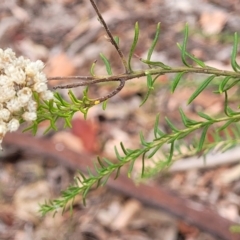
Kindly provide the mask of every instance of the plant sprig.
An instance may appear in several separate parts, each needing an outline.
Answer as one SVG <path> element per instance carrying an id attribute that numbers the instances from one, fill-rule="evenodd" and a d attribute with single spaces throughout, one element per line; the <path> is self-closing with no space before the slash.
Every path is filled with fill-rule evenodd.
<path id="1" fill-rule="evenodd" d="M 188 156 L 195 155 L 199 153 L 207 153 L 219 144 L 221 144 L 222 149 L 227 149 L 240 142 L 234 138 L 236 136 L 228 136 L 226 140 L 222 140 L 219 134 L 214 136 L 216 141 L 215 143 L 208 143 L 204 145 L 206 134 L 209 127 L 217 123 L 226 122 L 231 120 L 238 121 L 240 120 L 240 112 L 233 117 L 213 118 L 200 122 L 192 121 L 185 116 L 182 115 L 183 124 L 187 127 L 182 129 L 178 129 L 171 123 L 169 123 L 172 129 L 172 133 L 166 134 L 162 133 L 157 126 L 158 116 L 156 120 L 154 131 L 155 138 L 151 142 L 146 142 L 142 134 L 140 134 L 140 139 L 142 148 L 134 149 L 127 149 L 122 142 L 119 147 L 122 149 L 123 155 L 121 155 L 116 147 L 114 148 L 118 162 L 114 163 L 105 158 L 102 159 L 98 158 L 98 165 L 95 163 L 95 174 L 89 169 L 86 176 L 81 172 L 81 180 L 77 179 L 80 181 L 80 188 L 78 182 L 70 187 L 62 193 L 62 198 L 48 202 L 41 206 L 41 211 L 43 215 L 49 212 L 58 210 L 65 207 L 68 202 L 79 194 L 83 195 L 83 202 L 85 205 L 87 194 L 93 187 L 98 187 L 106 184 L 105 180 L 115 172 L 117 177 L 123 165 L 129 164 L 128 176 L 130 177 L 132 172 L 134 163 L 142 156 L 143 163 L 148 159 L 153 157 L 160 148 L 164 145 L 170 145 L 168 154 L 165 154 L 165 159 L 157 162 L 160 163 L 160 169 L 158 164 L 154 167 L 154 171 L 151 171 L 151 176 L 158 171 L 168 168 L 173 162 L 175 160 L 184 155 L 181 151 L 178 151 L 178 156 L 174 155 L 175 146 L 178 141 L 198 130 L 202 130 L 200 142 L 195 146 L 193 146 L 192 150 L 188 152 Z M 144 167 L 142 173 L 142 177 L 150 176 L 149 175 L 150 170 L 148 168 L 146 176 Z M 240 127 L 238 127 L 238 132 L 240 137 Z"/>
<path id="2" fill-rule="evenodd" d="M 175 126 L 171 120 L 166 117 L 166 123 L 171 131 L 168 133 L 163 133 L 159 127 L 159 115 L 157 115 L 154 127 L 154 138 L 150 141 L 146 141 L 142 133 L 140 133 L 140 137 L 141 147 L 136 149 L 127 149 L 122 142 L 120 146 L 123 153 L 119 153 L 118 148 L 115 148 L 115 152 L 118 162 L 112 162 L 107 158 L 98 159 L 94 170 L 89 170 L 85 173 L 80 173 L 80 177 L 76 179 L 76 184 L 71 186 L 63 192 L 61 198 L 50 201 L 42 205 L 40 210 L 43 214 L 63 208 L 78 194 L 82 194 L 84 205 L 88 192 L 94 187 L 98 187 L 106 184 L 107 180 L 115 174 L 115 179 L 119 176 L 121 168 L 127 164 L 129 165 L 128 172 L 128 176 L 130 177 L 134 167 L 134 163 L 140 159 L 142 163 L 141 177 L 150 177 L 162 170 L 167 168 L 178 159 L 185 156 L 200 155 L 204 155 L 213 150 L 225 151 L 239 143 L 240 135 L 240 127 L 237 125 L 240 119 L 240 112 L 232 110 L 229 106 L 228 91 L 234 86 L 238 85 L 240 77 L 240 67 L 236 61 L 238 36 L 235 32 L 231 61 L 233 71 L 226 71 L 208 66 L 201 60 L 197 58 L 187 51 L 188 35 L 188 25 L 186 25 L 182 44 L 178 44 L 183 66 L 175 67 L 159 61 L 152 61 L 151 57 L 155 47 L 159 39 L 160 29 L 160 24 L 157 24 L 156 33 L 147 55 L 147 59 L 137 58 L 145 65 L 145 69 L 137 70 L 132 69 L 132 58 L 138 42 L 139 34 L 139 27 L 137 22 L 135 25 L 134 36 L 127 60 L 119 46 L 119 41 L 114 38 L 111 33 L 101 14 L 93 0 L 90 0 L 111 42 L 115 48 L 125 69 L 125 73 L 113 74 L 109 60 L 104 54 L 99 54 L 106 67 L 107 75 L 99 76 L 94 72 L 95 61 L 91 67 L 90 76 L 53 77 L 48 80 L 63 80 L 61 79 L 82 80 L 78 83 L 68 84 L 55 87 L 55 89 L 68 89 L 84 86 L 87 87 L 94 84 L 114 82 L 119 82 L 119 86 L 110 93 L 104 96 L 94 99 L 89 98 L 87 88 L 84 90 L 82 99 L 79 99 L 69 90 L 69 95 L 70 103 L 63 99 L 59 93 L 55 93 L 55 99 L 51 101 L 42 103 L 38 109 L 39 117 L 30 128 L 35 132 L 39 123 L 46 119 L 50 120 L 50 125 L 49 129 L 56 129 L 56 121 L 60 118 L 64 118 L 66 127 L 71 127 L 71 120 L 73 116 L 77 111 L 81 111 L 86 118 L 89 109 L 97 104 L 102 103 L 105 110 L 106 106 L 106 101 L 118 93 L 125 86 L 125 82 L 137 78 L 141 78 L 147 81 L 147 93 L 142 102 L 141 107 L 147 100 L 153 91 L 157 79 L 160 75 L 173 73 L 177 74 L 171 83 L 171 91 L 175 92 L 183 77 L 188 74 L 205 74 L 206 78 L 197 87 L 188 100 L 188 104 L 192 103 L 199 95 L 217 79 L 217 94 L 223 94 L 225 99 L 224 104 L 224 112 L 225 116 L 215 117 L 202 112 L 198 113 L 202 120 L 196 120 L 188 118 L 182 109 L 179 110 L 183 127 L 181 128 Z M 159 159 L 153 168 L 147 167 L 147 160 L 155 157 L 157 152 L 163 149 L 163 146 L 166 146 L 163 159 Z M 228 128 L 234 125 L 237 128 L 231 135 Z M 183 143 L 188 149 L 187 153 L 180 150 Z M 209 142 L 207 137 L 210 133 L 215 142 Z M 197 138 L 191 138 L 194 133 L 199 134 Z M 187 140 L 189 138 L 193 139 L 190 145 Z M 224 131 L 224 136 L 220 135 Z"/>

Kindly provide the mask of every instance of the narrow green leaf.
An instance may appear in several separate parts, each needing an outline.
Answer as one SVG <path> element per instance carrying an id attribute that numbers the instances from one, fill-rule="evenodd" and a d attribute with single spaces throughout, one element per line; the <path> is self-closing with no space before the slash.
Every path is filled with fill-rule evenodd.
<path id="1" fill-rule="evenodd" d="M 117 179 L 120 173 L 121 167 L 118 167 L 117 169 L 116 176 L 115 175 L 114 179 Z"/>
<path id="2" fill-rule="evenodd" d="M 68 128 L 66 127 L 71 128 L 72 127 L 71 120 L 73 119 L 70 117 L 71 118 L 67 117 L 63 120 L 65 120 L 64 128 Z"/>
<path id="3" fill-rule="evenodd" d="M 96 184 L 96 188 L 99 188 L 101 184 L 101 179 L 98 179 Z"/>
<path id="4" fill-rule="evenodd" d="M 198 124 L 200 123 L 187 117 L 181 108 L 179 108 L 179 110 L 183 124 L 185 124 L 183 125 L 187 127 Z"/>
<path id="5" fill-rule="evenodd" d="M 110 166 L 112 166 L 114 164 L 106 158 L 103 158 L 103 162 L 104 161 Z"/>
<path id="6" fill-rule="evenodd" d="M 139 134 L 140 136 L 140 140 L 142 145 L 147 147 L 148 145 L 149 147 L 149 143 L 145 141 L 142 131 L 141 130 Z"/>
<path id="7" fill-rule="evenodd" d="M 48 101 L 46 101 L 46 103 L 48 106 L 50 112 L 52 112 L 54 109 L 54 100 L 52 99 Z"/>
<path id="8" fill-rule="evenodd" d="M 174 142 L 175 144 L 174 140 L 171 144 L 169 155 L 167 160 L 168 164 L 172 161 L 173 154 L 174 150 Z"/>
<path id="9" fill-rule="evenodd" d="M 141 177 L 143 178 L 145 170 L 145 156 L 147 152 L 147 151 L 143 153 L 142 156 L 142 168 Z"/>
<path id="10" fill-rule="evenodd" d="M 131 65 L 131 60 L 137 44 L 139 35 L 139 26 L 137 21 L 135 25 L 135 30 L 133 42 L 131 47 L 130 50 L 128 58 L 128 68 L 131 72 L 133 71 Z"/>
<path id="11" fill-rule="evenodd" d="M 208 115 L 202 112 L 198 112 L 197 114 L 201 117 L 205 119 L 211 121 L 215 119 L 212 118 Z"/>
<path id="12" fill-rule="evenodd" d="M 206 125 L 203 129 L 199 142 L 197 150 L 199 153 L 201 151 L 205 140 L 208 129 L 210 125 Z"/>
<path id="13" fill-rule="evenodd" d="M 100 52 L 100 56 L 104 63 L 106 67 L 106 72 L 107 70 L 108 75 L 112 75 L 112 71 L 111 66 L 107 58 L 101 53 Z"/>
<path id="14" fill-rule="evenodd" d="M 147 74 L 147 86 L 149 89 L 153 89 L 153 80 L 151 75 L 149 74 Z"/>
<path id="15" fill-rule="evenodd" d="M 94 177 L 94 176 L 90 168 L 87 166 L 87 172 L 90 177 Z"/>
<path id="16" fill-rule="evenodd" d="M 160 128 L 158 127 L 159 123 L 159 120 L 160 114 L 158 113 L 156 117 L 156 119 L 154 125 L 154 137 L 157 138 L 158 138 L 158 131 L 156 131 Z"/>
<path id="17" fill-rule="evenodd" d="M 226 90 L 224 93 L 225 96 L 224 101 L 224 112 L 227 116 L 231 116 L 230 112 L 231 112 L 230 108 L 228 106 L 228 95 Z"/>
<path id="18" fill-rule="evenodd" d="M 74 177 L 74 179 L 77 185 L 80 184 L 84 183 L 83 182 L 79 176 L 75 176 L 77 177 Z"/>
<path id="19" fill-rule="evenodd" d="M 149 49 L 147 57 L 147 60 L 150 60 L 154 49 L 158 41 L 160 33 L 160 23 L 157 24 L 157 25 L 155 37 L 154 38 L 150 48 Z"/>
<path id="20" fill-rule="evenodd" d="M 99 170 L 96 164 L 96 162 L 93 162 L 96 173 L 100 174 L 98 173 L 100 173 L 100 168 Z"/>
<path id="21" fill-rule="evenodd" d="M 122 161 L 123 158 L 121 157 L 116 146 L 114 146 L 114 148 L 115 154 L 118 160 L 121 161 Z M 125 148 L 124 147 L 124 149 L 125 149 Z"/>
<path id="22" fill-rule="evenodd" d="M 224 92 L 230 89 L 234 86 L 240 82 L 240 79 L 239 79 L 237 80 L 236 80 L 223 89 L 223 93 Z"/>
<path id="23" fill-rule="evenodd" d="M 150 95 L 150 94 L 152 91 L 153 89 L 154 91 L 154 86 L 153 86 L 156 79 L 156 76 L 153 80 L 151 74 L 148 73 L 150 72 L 145 72 L 145 73 L 147 77 L 147 83 L 148 89 L 147 93 L 144 98 L 139 107 L 143 106 L 143 105 L 147 100 Z"/>
<path id="24" fill-rule="evenodd" d="M 84 115 L 84 119 L 86 120 L 87 119 L 87 115 L 89 108 L 85 108 L 87 109 L 82 110 L 84 109 L 79 109 Z"/>
<path id="25" fill-rule="evenodd" d="M 120 145 L 124 154 L 127 155 L 128 153 L 128 152 L 125 148 L 123 143 L 121 142 L 120 141 Z"/>
<path id="26" fill-rule="evenodd" d="M 206 66 L 205 63 L 191 54 L 189 53 L 185 50 L 185 55 L 192 59 L 193 61 L 197 63 L 197 65 L 198 65 L 203 68 L 207 67 Z M 182 46 L 178 44 L 177 45 L 182 52 Z"/>
<path id="27" fill-rule="evenodd" d="M 219 84 L 219 92 L 222 93 L 225 91 L 223 90 L 225 86 L 232 77 L 233 76 L 228 76 L 226 77 L 225 77 L 223 81 Z"/>
<path id="28" fill-rule="evenodd" d="M 105 110 L 106 110 L 108 100 L 107 102 L 107 100 L 103 102 L 102 105 L 102 109 Z"/>
<path id="29" fill-rule="evenodd" d="M 90 70 L 90 72 L 91 76 L 95 77 L 95 73 L 94 72 L 95 66 L 97 62 L 97 60 L 95 60 L 92 64 Z"/>
<path id="30" fill-rule="evenodd" d="M 110 174 L 108 175 L 102 180 L 101 185 L 102 186 L 104 186 L 107 182 L 110 176 Z"/>
<path id="31" fill-rule="evenodd" d="M 193 67 L 187 63 L 186 58 L 186 48 L 188 40 L 188 33 L 189 29 L 188 28 L 188 24 L 185 25 L 184 34 L 184 38 L 182 46 L 179 45 L 181 50 L 181 57 L 182 61 L 184 64 L 185 65 L 188 67 Z"/>
<path id="32" fill-rule="evenodd" d="M 205 63 L 199 59 L 195 57 L 191 54 L 190 55 L 187 51 L 186 54 L 188 57 L 189 57 L 201 67 L 203 68 L 206 67 Z"/>
<path id="33" fill-rule="evenodd" d="M 168 66 L 163 63 L 159 61 L 153 61 L 147 60 L 140 58 L 140 60 L 144 63 L 149 64 L 147 65 L 153 66 L 160 67 L 166 70 L 170 70 L 173 69 L 169 66 Z"/>
<path id="34" fill-rule="evenodd" d="M 168 125 L 172 130 L 174 132 L 179 132 L 179 131 L 167 117 L 165 117 L 165 119 Z"/>
<path id="35" fill-rule="evenodd" d="M 231 119 L 225 123 L 225 124 L 216 130 L 219 132 L 225 129 L 234 122 L 236 121 L 233 119 Z"/>
<path id="36" fill-rule="evenodd" d="M 144 105 L 148 99 L 153 89 L 149 88 L 148 89 L 148 90 L 144 98 L 139 106 L 140 107 Z"/>
<path id="37" fill-rule="evenodd" d="M 212 75 L 206 79 L 197 89 L 191 96 L 188 101 L 188 105 L 189 104 L 202 92 L 215 77 L 215 75 Z"/>
<path id="38" fill-rule="evenodd" d="M 172 83 L 171 87 L 171 91 L 173 94 L 182 77 L 186 72 L 181 72 L 177 74 Z"/>
<path id="39" fill-rule="evenodd" d="M 156 153 L 162 146 L 162 144 L 161 144 L 157 146 L 156 146 L 148 156 L 149 159 L 153 157 Z"/>
<path id="40" fill-rule="evenodd" d="M 98 162 L 102 169 L 103 168 L 105 167 L 101 160 L 102 159 L 98 156 L 97 158 Z"/>
<path id="41" fill-rule="evenodd" d="M 185 114 L 181 108 L 179 108 L 179 110 L 183 124 L 184 124 L 184 126 L 188 127 L 187 120 L 187 118 Z"/>
<path id="42" fill-rule="evenodd" d="M 82 195 L 83 199 L 83 203 L 85 207 L 86 204 L 86 197 L 90 189 L 90 186 L 88 186 L 84 191 Z"/>
<path id="43" fill-rule="evenodd" d="M 70 106 L 70 104 L 62 98 L 62 96 L 57 92 L 55 92 L 54 95 L 55 97 L 61 104 L 62 105 L 66 107 Z"/>
<path id="44" fill-rule="evenodd" d="M 190 134 L 188 133 L 190 132 L 181 132 L 179 133 L 181 134 L 177 135 L 167 142 L 169 143 L 173 142 L 173 141 L 182 139 Z"/>
<path id="45" fill-rule="evenodd" d="M 80 171 L 78 171 L 79 175 L 84 179 L 82 180 L 86 180 L 86 178 L 84 174 Z"/>
<path id="46" fill-rule="evenodd" d="M 128 176 L 130 179 L 131 175 L 134 165 L 136 159 L 135 159 L 131 161 L 130 166 L 128 172 Z"/>
<path id="47" fill-rule="evenodd" d="M 238 36 L 237 32 L 235 32 L 234 37 L 234 41 L 233 48 L 231 56 L 231 65 L 234 71 L 237 72 L 238 72 L 238 71 L 240 68 L 240 66 L 237 64 L 236 59 L 238 51 Z"/>

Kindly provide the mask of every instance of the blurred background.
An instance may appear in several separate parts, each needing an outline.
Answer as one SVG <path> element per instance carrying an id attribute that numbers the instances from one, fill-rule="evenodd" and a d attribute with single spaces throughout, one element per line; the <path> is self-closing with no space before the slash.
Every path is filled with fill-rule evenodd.
<path id="1" fill-rule="evenodd" d="M 163 211 L 155 210 L 135 199 L 107 188 L 102 188 L 90 193 L 87 207 L 83 207 L 80 197 L 74 201 L 74 213 L 72 217 L 69 212 L 57 214 L 54 219 L 51 214 L 43 217 L 39 214 L 39 202 L 43 203 L 45 199 L 56 198 L 71 183 L 76 174 L 72 167 L 41 154 L 37 154 L 31 149 L 24 151 L 12 144 L 10 139 L 5 145 L 5 151 L 0 154 L 0 240 L 7 240 L 57 240 L 76 239 L 91 240 L 95 239 L 158 240 L 212 240 L 217 239 L 194 226 L 190 226 L 182 219 Z M 146 57 L 148 49 L 155 35 L 157 23 L 161 21 L 161 30 L 160 39 L 151 59 L 163 62 L 170 66 L 182 66 L 180 53 L 176 43 L 182 43 L 184 26 L 189 23 L 189 38 L 188 51 L 215 68 L 230 70 L 230 59 L 234 32 L 240 32 L 240 1 L 236 0 L 180 0 L 133 0 L 129 1 L 111 0 L 97 0 L 96 2 L 113 35 L 120 37 L 120 47 L 127 57 L 134 34 L 134 24 L 138 20 L 140 28 L 140 37 L 135 53 L 142 58 Z M 61 0 L 2 0 L 0 4 L 0 45 L 2 49 L 11 48 L 17 53 L 34 61 L 40 59 L 46 64 L 45 71 L 47 77 L 81 75 L 90 75 L 90 68 L 93 62 L 97 60 L 95 71 L 97 75 L 107 74 L 98 53 L 102 53 L 110 60 L 114 74 L 122 73 L 123 69 L 115 50 L 109 41 L 89 1 Z M 190 105 L 186 104 L 188 98 L 195 89 L 197 84 L 205 76 L 195 75 L 187 76 L 174 94 L 170 94 L 170 83 L 173 75 L 158 77 L 155 90 L 143 107 L 139 107 L 147 91 L 145 78 L 129 80 L 123 90 L 108 102 L 107 110 L 103 111 L 101 105 L 90 109 L 86 122 L 80 112 L 73 118 L 73 129 L 62 129 L 63 123 L 59 122 L 59 131 L 50 133 L 46 138 L 54 143 L 58 152 L 64 147 L 80 154 L 87 154 L 94 161 L 97 154 L 116 160 L 114 146 L 124 141 L 126 147 L 134 149 L 140 146 L 139 132 L 142 131 L 147 140 L 151 140 L 156 113 L 160 113 L 160 128 L 165 131 L 169 131 L 163 116 L 167 116 L 178 126 L 180 126 L 179 106 L 192 118 L 197 118 L 196 111 L 203 111 L 208 114 L 216 116 L 223 112 L 223 97 L 212 93 L 213 88 L 205 91 Z M 180 196 L 212 209 L 225 218 L 236 223 L 240 223 L 240 170 L 238 157 L 233 159 L 230 152 L 219 165 L 218 156 L 212 156 L 208 161 L 213 163 L 204 167 L 195 158 L 181 168 L 176 167 L 156 176 L 150 182 L 176 192 Z M 115 88 L 115 83 L 91 86 L 89 95 L 93 98 L 103 96 Z M 134 56 L 132 65 L 134 69 L 144 69 L 144 65 Z M 135 163 L 133 178 L 138 178 L 141 167 L 141 161 Z M 49 81 L 50 88 L 70 82 L 66 80 Z M 81 98 L 83 88 L 74 88 L 74 93 Z M 47 122 L 40 126 L 37 136 L 41 137 Z M 239 93 L 238 86 L 232 93 L 233 98 Z M 67 98 L 67 90 L 60 90 L 61 94 Z M 162 157 L 160 152 L 155 160 Z"/>

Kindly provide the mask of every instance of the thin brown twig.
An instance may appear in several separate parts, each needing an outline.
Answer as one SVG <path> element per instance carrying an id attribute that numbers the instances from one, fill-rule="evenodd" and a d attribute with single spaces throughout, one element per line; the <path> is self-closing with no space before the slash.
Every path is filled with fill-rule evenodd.
<path id="1" fill-rule="evenodd" d="M 146 76 L 146 73 L 153 75 L 160 75 L 172 73 L 178 73 L 182 72 L 191 73 L 214 74 L 217 76 L 231 76 L 234 78 L 238 78 L 240 77 L 240 73 L 231 71 L 229 71 L 214 69 L 209 68 L 209 69 L 197 67 L 190 68 L 186 67 L 178 67 L 170 69 L 155 68 L 144 70 L 142 70 L 136 71 L 130 74 L 124 73 L 126 74 L 121 74 L 110 76 L 104 76 L 96 77 L 88 76 L 90 77 L 84 76 L 77 76 L 61 77 L 61 80 L 66 79 L 73 79 L 78 80 L 76 79 L 82 80 L 84 80 L 78 83 L 74 83 L 65 85 L 60 85 L 53 88 L 56 89 L 65 89 L 74 88 L 82 86 L 88 86 L 94 84 L 102 83 L 105 82 L 109 82 L 120 81 L 120 79 L 122 79 L 126 81 L 141 77 Z M 58 78 L 56 77 L 54 78 L 49 78 L 49 80 L 54 80 Z"/>
<path id="2" fill-rule="evenodd" d="M 101 79 L 97 79 L 88 81 L 83 81 L 78 83 L 74 83 L 65 85 L 61 85 L 53 87 L 54 90 L 59 89 L 67 89 L 74 88 L 82 86 L 88 86 L 94 84 L 106 82 L 115 81 L 120 81 L 119 78 L 115 79 L 111 79 L 111 80 L 107 78 L 99 78 Z M 125 78 L 124 80 L 126 81 Z"/>
<path id="3" fill-rule="evenodd" d="M 96 77 L 90 76 L 57 76 L 53 77 L 49 77 L 48 78 L 47 77 L 48 81 L 53 80 L 91 80 L 96 79 Z"/>
<path id="4" fill-rule="evenodd" d="M 102 16 L 97 6 L 94 1 L 95 0 L 90 0 L 91 3 L 94 9 L 98 16 L 99 20 L 103 26 L 110 40 L 110 41 L 115 48 L 119 55 L 123 65 L 125 69 L 126 74 L 127 73 L 130 73 L 130 71 L 128 67 L 127 62 L 123 54 L 123 53 L 114 39 L 114 38 L 111 32 Z"/>
<path id="5" fill-rule="evenodd" d="M 94 105 L 101 103 L 108 99 L 109 99 L 121 91 L 125 84 L 125 80 L 123 79 L 118 79 L 120 82 L 119 86 L 114 90 L 108 94 L 102 97 L 97 98 L 90 101 L 94 103 Z"/>

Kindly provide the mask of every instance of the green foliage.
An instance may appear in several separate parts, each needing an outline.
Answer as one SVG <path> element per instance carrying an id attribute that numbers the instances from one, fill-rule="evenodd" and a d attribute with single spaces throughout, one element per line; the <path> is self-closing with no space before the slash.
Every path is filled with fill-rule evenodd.
<path id="1" fill-rule="evenodd" d="M 133 71 L 131 65 L 131 60 L 135 49 L 137 45 L 139 34 L 139 27 L 138 22 L 136 22 L 135 27 L 134 37 L 132 45 L 130 49 L 129 55 L 128 58 L 128 68 L 130 71 L 131 72 Z"/>
<path id="2" fill-rule="evenodd" d="M 119 81 L 120 85 L 112 93 L 97 99 L 89 99 L 87 88 L 83 91 L 83 96 L 80 100 L 69 90 L 69 94 L 70 103 L 63 99 L 59 93 L 55 92 L 55 99 L 48 102 L 41 103 L 38 111 L 39 117 L 30 128 L 35 133 L 40 122 L 47 119 L 51 122 L 47 131 L 51 129 L 56 130 L 56 121 L 60 118 L 65 119 L 65 127 L 71 127 L 71 120 L 73 116 L 77 111 L 81 111 L 86 118 L 89 109 L 95 105 L 102 103 L 103 109 L 106 109 L 106 101 L 120 91 L 124 86 L 125 81 L 135 78 L 145 77 L 147 84 L 147 93 L 140 106 L 142 106 L 148 99 L 153 91 L 156 80 L 160 75 L 171 73 L 177 74 L 171 83 L 171 93 L 176 91 L 183 76 L 189 73 L 201 74 L 205 74 L 206 78 L 198 85 L 188 100 L 188 104 L 192 103 L 196 98 L 212 84 L 214 80 L 218 77 L 219 81 L 213 85 L 216 89 L 215 94 L 223 94 L 225 99 L 224 106 L 224 115 L 216 117 L 210 116 L 203 112 L 198 113 L 201 120 L 190 119 L 181 108 L 179 114 L 181 118 L 182 126 L 175 126 L 171 120 L 165 117 L 165 120 L 171 132 L 164 132 L 160 129 L 159 124 L 160 115 L 156 115 L 156 120 L 153 127 L 154 131 L 154 138 L 150 141 L 146 141 L 143 134 L 140 132 L 140 139 L 141 147 L 134 149 L 127 149 L 122 142 L 119 147 L 115 147 L 115 151 L 117 162 L 112 162 L 106 158 L 97 158 L 94 171 L 89 169 L 86 173 L 79 173 L 79 177 L 75 179 L 75 184 L 71 186 L 63 192 L 61 198 L 50 201 L 42 205 L 40 211 L 44 214 L 50 212 L 54 212 L 61 208 L 65 208 L 67 203 L 73 199 L 77 194 L 82 194 L 84 205 L 88 192 L 94 187 L 104 186 L 110 177 L 117 178 L 123 166 L 128 165 L 128 176 L 131 177 L 135 162 L 139 160 L 142 161 L 141 178 L 151 177 L 170 166 L 176 161 L 181 158 L 196 155 L 205 155 L 211 151 L 225 151 L 239 144 L 240 140 L 240 128 L 239 124 L 240 116 L 240 112 L 232 110 L 229 105 L 228 92 L 232 87 L 238 85 L 240 77 L 240 66 L 236 63 L 238 36 L 235 32 L 231 61 L 233 71 L 225 71 L 207 66 L 203 61 L 188 53 L 187 48 L 189 28 L 187 24 L 185 27 L 184 35 L 182 44 L 178 44 L 183 65 L 179 67 L 173 67 L 159 61 L 152 61 L 151 57 L 155 47 L 159 39 L 160 29 L 160 24 L 157 24 L 156 33 L 148 52 L 147 59 L 138 58 L 147 67 L 143 70 L 133 70 L 131 66 L 132 57 L 137 46 L 139 34 L 139 27 L 137 22 L 135 26 L 133 42 L 126 60 L 119 48 L 119 38 L 112 38 L 116 49 L 125 68 L 125 73 L 121 74 L 113 75 L 110 63 L 107 58 L 102 53 L 100 56 L 106 67 L 107 75 L 98 77 L 94 71 L 95 61 L 91 68 L 91 76 L 85 82 L 85 78 L 80 76 L 79 79 L 84 79 L 81 83 L 74 86 L 86 86 L 103 82 Z M 161 150 L 162 156 L 159 160 L 157 153 Z M 149 160 L 153 162 L 154 166 L 148 167 Z M 107 33 L 111 35 L 109 29 L 103 24 Z M 214 141 L 208 140 L 209 134 Z M 183 145 L 186 149 L 183 151 Z"/>

